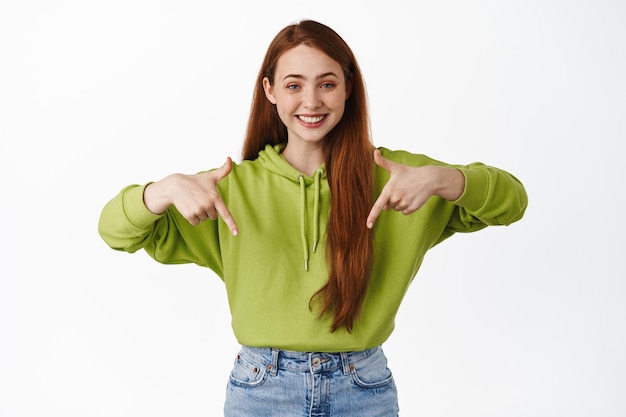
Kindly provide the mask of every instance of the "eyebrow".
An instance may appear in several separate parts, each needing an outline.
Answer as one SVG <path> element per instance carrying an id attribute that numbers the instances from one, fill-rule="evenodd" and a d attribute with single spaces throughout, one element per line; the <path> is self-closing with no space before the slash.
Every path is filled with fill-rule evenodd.
<path id="1" fill-rule="evenodd" d="M 327 72 L 317 76 L 316 79 L 317 79 L 325 78 L 329 76 L 333 76 L 336 78 L 340 78 L 333 72 Z M 306 77 L 300 74 L 288 74 L 290 75 L 286 75 L 283 79 L 284 80 L 288 78 L 305 79 L 306 79 Z"/>

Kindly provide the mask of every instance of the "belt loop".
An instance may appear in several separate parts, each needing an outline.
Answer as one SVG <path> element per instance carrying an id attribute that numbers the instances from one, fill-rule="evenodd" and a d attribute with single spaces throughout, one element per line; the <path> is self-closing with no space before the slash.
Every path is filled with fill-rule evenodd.
<path id="1" fill-rule="evenodd" d="M 341 358 L 344 375 L 349 375 L 351 370 L 349 355 L 349 352 L 340 352 L 340 356 Z"/>
<path id="2" fill-rule="evenodd" d="M 278 371 L 278 363 L 279 353 L 280 351 L 278 349 L 272 348 L 271 353 L 271 363 L 269 371 L 271 376 L 276 376 Z"/>

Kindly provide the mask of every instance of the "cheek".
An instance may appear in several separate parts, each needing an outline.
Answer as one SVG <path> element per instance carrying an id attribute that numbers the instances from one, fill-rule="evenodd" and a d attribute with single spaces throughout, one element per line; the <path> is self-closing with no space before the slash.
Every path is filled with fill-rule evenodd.
<path id="1" fill-rule="evenodd" d="M 338 115 L 338 117 L 340 120 L 343 116 L 345 112 L 345 100 L 341 99 L 336 101 L 335 107 L 334 107 Z"/>
<path id="2" fill-rule="evenodd" d="M 275 105 L 279 113 L 283 113 L 291 111 L 293 111 L 294 104 L 294 100 L 292 99 L 287 95 L 276 95 L 275 97 L 276 101 Z"/>
<path id="3" fill-rule="evenodd" d="M 300 108 L 300 102 L 293 97 L 287 96 L 281 97 L 277 100 L 276 107 L 279 114 L 281 118 L 286 117 L 290 117 L 299 112 Z"/>
<path id="4" fill-rule="evenodd" d="M 291 118 L 291 112 L 289 107 L 285 106 L 285 104 L 286 103 L 278 102 L 275 107 L 279 118 L 284 124 L 288 124 Z"/>

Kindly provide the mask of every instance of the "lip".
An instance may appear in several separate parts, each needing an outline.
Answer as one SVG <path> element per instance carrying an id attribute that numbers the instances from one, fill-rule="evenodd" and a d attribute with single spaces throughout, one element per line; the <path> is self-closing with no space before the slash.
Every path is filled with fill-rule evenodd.
<path id="1" fill-rule="evenodd" d="M 327 119 L 327 115 L 323 114 L 317 114 L 313 115 L 307 114 L 301 114 L 296 116 L 296 118 L 301 125 L 309 128 L 313 128 L 321 126 L 325 121 Z"/>

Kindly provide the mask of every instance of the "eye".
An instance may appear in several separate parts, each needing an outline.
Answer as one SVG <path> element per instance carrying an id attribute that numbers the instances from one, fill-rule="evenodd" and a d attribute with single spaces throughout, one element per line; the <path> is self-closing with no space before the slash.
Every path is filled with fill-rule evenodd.
<path id="1" fill-rule="evenodd" d="M 289 90 L 295 91 L 299 89 L 300 87 L 299 85 L 295 84 L 289 84 L 285 87 Z"/>
<path id="2" fill-rule="evenodd" d="M 321 86 L 322 89 L 331 89 L 335 87 L 335 84 L 334 84 L 330 82 L 326 82 L 328 83 L 323 83 Z"/>

